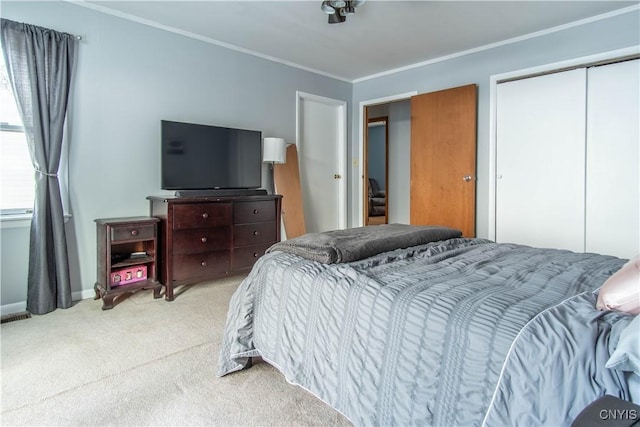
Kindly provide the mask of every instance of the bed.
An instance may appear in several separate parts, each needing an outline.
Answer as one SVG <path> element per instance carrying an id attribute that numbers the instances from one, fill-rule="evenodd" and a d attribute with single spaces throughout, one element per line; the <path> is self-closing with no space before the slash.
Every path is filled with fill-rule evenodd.
<path id="1" fill-rule="evenodd" d="M 633 403 L 640 400 L 640 382 L 628 366 L 605 367 L 622 332 L 628 334 L 636 317 L 625 312 L 596 310 L 597 292 L 604 282 L 625 265 L 626 260 L 602 255 L 497 243 L 484 239 L 460 237 L 461 232 L 443 227 L 416 227 L 393 224 L 309 235 L 276 244 L 256 264 L 231 299 L 218 366 L 219 377 L 247 367 L 252 357 L 260 357 L 280 370 L 289 382 L 303 387 L 346 416 L 355 425 L 411 426 L 444 425 L 569 425 L 583 408 L 602 395 L 612 395 Z"/>

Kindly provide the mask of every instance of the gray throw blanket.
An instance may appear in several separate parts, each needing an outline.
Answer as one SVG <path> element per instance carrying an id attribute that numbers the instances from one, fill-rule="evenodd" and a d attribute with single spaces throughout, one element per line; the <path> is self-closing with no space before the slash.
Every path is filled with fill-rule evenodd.
<path id="1" fill-rule="evenodd" d="M 309 233 L 296 238 L 277 243 L 270 247 L 267 252 L 279 251 L 301 256 L 311 260 L 327 264 L 343 263 L 363 259 L 384 252 L 459 237 L 463 234 L 460 230 L 435 225 L 419 226 L 400 224 L 385 224 L 385 225 L 361 227 L 317 233 Z"/>

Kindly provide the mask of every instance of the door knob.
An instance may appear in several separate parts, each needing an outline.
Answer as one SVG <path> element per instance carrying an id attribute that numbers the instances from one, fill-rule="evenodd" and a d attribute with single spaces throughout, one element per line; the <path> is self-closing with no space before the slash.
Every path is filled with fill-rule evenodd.
<path id="1" fill-rule="evenodd" d="M 334 174 L 334 179 L 341 179 L 341 175 L 339 174 Z"/>
<path id="2" fill-rule="evenodd" d="M 462 178 L 464 182 L 469 182 L 473 179 L 472 176 L 468 175 L 467 175 Z"/>

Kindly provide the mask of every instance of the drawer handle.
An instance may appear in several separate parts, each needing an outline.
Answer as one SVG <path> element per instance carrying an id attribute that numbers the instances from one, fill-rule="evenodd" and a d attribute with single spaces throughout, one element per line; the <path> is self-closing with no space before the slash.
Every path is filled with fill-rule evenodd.
<path id="1" fill-rule="evenodd" d="M 202 218 L 207 219 L 209 216 L 209 214 L 207 213 L 203 213 L 202 216 Z"/>
<path id="2" fill-rule="evenodd" d="M 131 232 L 132 237 L 133 236 L 137 236 L 139 233 L 137 229 L 133 229 Z"/>
<path id="3" fill-rule="evenodd" d="M 201 266 L 205 267 L 207 266 L 207 262 L 206 261 L 202 261 L 201 264 Z"/>
<path id="4" fill-rule="evenodd" d="M 254 237 L 255 236 L 258 236 L 260 234 L 259 231 L 258 232 L 257 230 L 253 232 Z"/>
<path id="5" fill-rule="evenodd" d="M 258 257 L 258 253 L 253 252 L 255 253 L 253 253 L 254 258 L 257 258 Z"/>
<path id="6" fill-rule="evenodd" d="M 259 214 L 259 210 L 258 209 L 254 209 L 253 212 L 255 214 Z"/>
<path id="7" fill-rule="evenodd" d="M 202 243 L 206 243 L 208 241 L 207 237 L 202 237 L 201 239 Z"/>

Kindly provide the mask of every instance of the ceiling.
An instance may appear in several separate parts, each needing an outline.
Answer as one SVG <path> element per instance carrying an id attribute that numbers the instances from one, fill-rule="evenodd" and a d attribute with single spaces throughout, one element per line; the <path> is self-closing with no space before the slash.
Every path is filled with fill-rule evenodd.
<path id="1" fill-rule="evenodd" d="M 639 1 L 575 1 L 393 1 L 366 1 L 344 23 L 328 24 L 328 16 L 320 10 L 321 0 L 257 1 L 147 1 L 82 1 L 73 3 L 253 54 L 259 56 L 351 82 L 434 59 L 457 54 L 615 11 L 638 7 Z"/>

